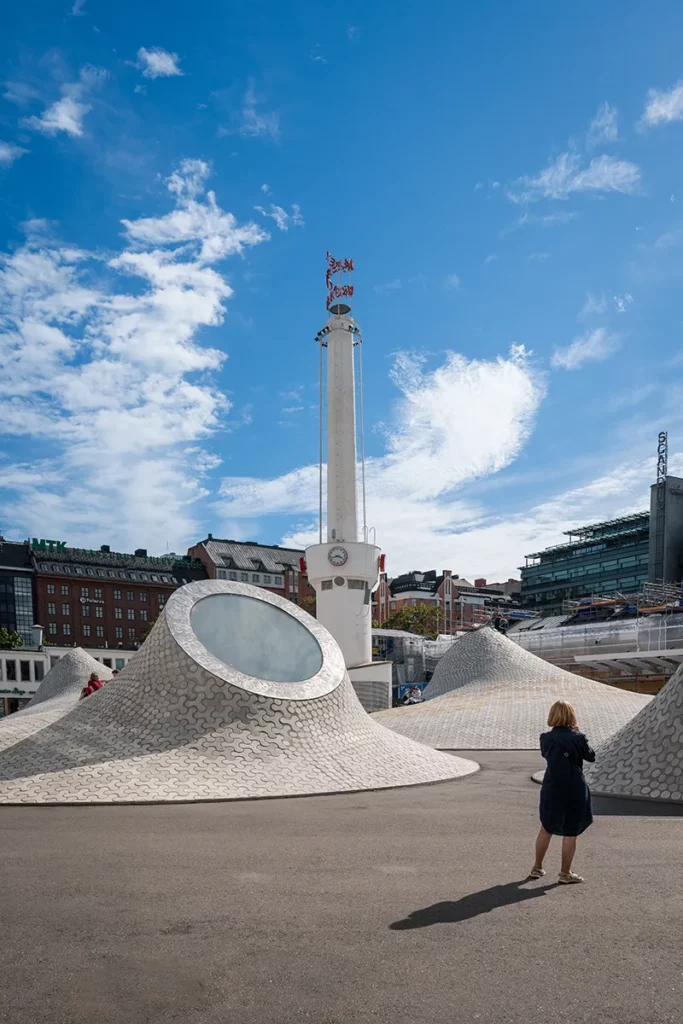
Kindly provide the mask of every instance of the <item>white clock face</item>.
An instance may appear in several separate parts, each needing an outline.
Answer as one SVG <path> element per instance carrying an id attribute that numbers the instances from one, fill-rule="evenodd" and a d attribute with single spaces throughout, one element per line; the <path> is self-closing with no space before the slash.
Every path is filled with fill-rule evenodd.
<path id="1" fill-rule="evenodd" d="M 331 564 L 338 567 L 343 565 L 346 563 L 348 556 L 346 549 L 340 546 L 334 546 L 328 553 L 328 559 Z"/>

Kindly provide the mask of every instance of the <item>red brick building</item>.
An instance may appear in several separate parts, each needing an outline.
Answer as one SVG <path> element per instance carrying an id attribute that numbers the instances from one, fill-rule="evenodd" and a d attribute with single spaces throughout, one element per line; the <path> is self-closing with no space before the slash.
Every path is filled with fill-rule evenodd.
<path id="1" fill-rule="evenodd" d="M 453 574 L 450 570 L 444 570 L 438 575 L 434 569 L 423 573 L 415 571 L 390 579 L 386 573 L 381 574 L 379 586 L 373 595 L 373 620 L 381 624 L 404 607 L 427 604 L 437 607 L 439 615 L 439 632 L 443 634 L 453 633 L 460 629 L 480 625 L 489 620 L 499 606 L 510 603 L 510 597 L 492 586 L 483 588 Z"/>
<path id="2" fill-rule="evenodd" d="M 250 542 L 216 539 L 209 533 L 207 538 L 188 549 L 188 556 L 204 565 L 209 578 L 226 579 L 262 587 L 303 606 L 315 598 L 315 591 L 308 581 L 306 573 L 301 570 L 301 561 L 304 555 L 304 550 L 283 548 L 277 545 L 262 545 Z"/>
<path id="3" fill-rule="evenodd" d="M 186 583 L 208 577 L 204 566 L 190 559 L 172 555 L 151 558 L 144 549 L 138 549 L 132 554 L 113 553 L 106 544 L 98 551 L 66 547 L 65 543 L 33 539 L 32 555 L 35 571 L 36 620 L 43 626 L 46 643 L 59 646 L 81 646 L 85 648 L 136 648 L 144 639 L 159 613 L 174 590 Z"/>

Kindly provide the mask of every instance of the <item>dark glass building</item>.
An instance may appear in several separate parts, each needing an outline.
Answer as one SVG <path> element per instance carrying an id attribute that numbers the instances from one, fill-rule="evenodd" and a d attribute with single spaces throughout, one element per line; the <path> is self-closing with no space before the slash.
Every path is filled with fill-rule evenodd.
<path id="1" fill-rule="evenodd" d="M 32 627 L 35 621 L 34 614 L 34 572 L 28 543 L 9 542 L 0 536 L 0 628 L 5 628 L 11 632 L 16 631 L 27 645 L 32 643 Z"/>
<path id="2" fill-rule="evenodd" d="M 526 564 L 521 567 L 521 600 L 523 607 L 536 609 L 543 614 L 561 614 L 565 601 L 613 594 L 617 592 L 632 593 L 639 591 L 648 579 L 650 528 L 650 512 L 641 512 L 632 515 L 568 531 L 569 542 L 525 556 Z"/>

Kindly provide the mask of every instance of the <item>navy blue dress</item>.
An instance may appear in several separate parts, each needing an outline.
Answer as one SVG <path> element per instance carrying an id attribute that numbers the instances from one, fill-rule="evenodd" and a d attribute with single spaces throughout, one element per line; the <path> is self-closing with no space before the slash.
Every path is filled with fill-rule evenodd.
<path id="1" fill-rule="evenodd" d="M 595 755 L 584 734 L 575 731 L 568 727 L 556 727 L 540 735 L 540 750 L 547 763 L 540 796 L 540 818 L 543 828 L 551 834 L 563 836 L 577 836 L 583 833 L 593 822 L 590 792 L 583 773 L 583 761 L 595 761 Z"/>

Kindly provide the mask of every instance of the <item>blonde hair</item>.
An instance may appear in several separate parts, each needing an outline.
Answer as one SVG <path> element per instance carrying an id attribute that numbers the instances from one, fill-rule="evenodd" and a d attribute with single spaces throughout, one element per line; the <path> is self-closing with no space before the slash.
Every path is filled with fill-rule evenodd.
<path id="1" fill-rule="evenodd" d="M 572 705 L 568 701 L 559 700 L 554 703 L 550 709 L 547 722 L 548 726 L 553 727 L 570 727 L 574 729 L 578 729 L 578 721 L 576 713 Z"/>

